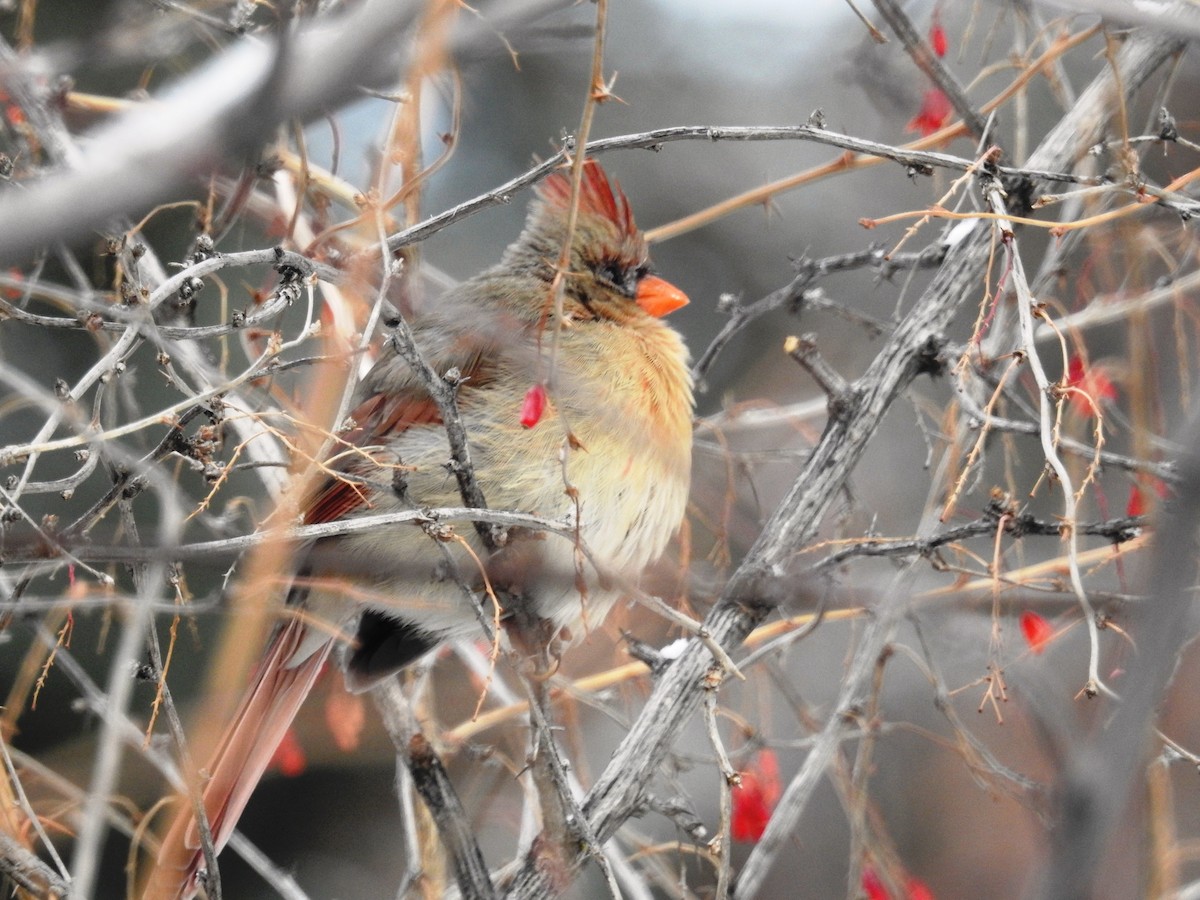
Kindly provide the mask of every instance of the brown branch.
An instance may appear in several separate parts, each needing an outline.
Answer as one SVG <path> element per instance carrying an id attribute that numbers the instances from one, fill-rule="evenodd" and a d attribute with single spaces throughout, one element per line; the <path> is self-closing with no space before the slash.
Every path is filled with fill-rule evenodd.
<path id="1" fill-rule="evenodd" d="M 803 125 L 735 127 L 698 125 L 667 127 L 634 134 L 589 141 L 584 149 L 589 157 L 624 149 L 660 150 L 664 144 L 682 141 L 718 142 L 807 141 L 840 148 L 867 156 L 891 160 L 915 172 L 928 174 L 934 167 L 966 172 L 976 165 L 973 161 L 949 154 L 904 148 L 829 131 L 817 125 Z M 495 188 L 390 236 L 386 244 L 390 251 L 418 242 L 484 209 L 510 202 L 514 194 L 537 183 L 571 159 L 576 148 L 574 138 L 568 137 L 561 149 L 543 161 Z M 1104 179 L 1042 169 L 1000 166 L 997 170 L 1002 176 L 1087 184 L 1103 183 Z M 665 239 L 658 229 L 651 229 L 646 235 L 652 241 Z"/>
<path id="2" fill-rule="evenodd" d="M 398 315 L 390 324 L 391 341 L 397 352 L 408 364 L 438 406 L 450 446 L 452 472 L 457 481 L 464 504 L 471 509 L 487 509 L 487 503 L 475 475 L 465 428 L 457 404 L 457 391 L 461 378 L 456 368 L 444 373 L 435 372 L 425 360 L 417 347 L 410 328 L 404 318 Z M 474 524 L 477 532 L 489 552 L 494 552 L 499 545 L 493 529 L 481 519 L 475 519 Z"/>
<path id="3" fill-rule="evenodd" d="M 812 565 L 809 571 L 815 574 L 838 566 L 849 559 L 863 557 L 885 557 L 890 558 L 927 557 L 940 547 L 977 537 L 994 537 L 999 525 L 1004 534 L 1017 538 L 1033 535 L 1061 538 L 1062 522 L 1055 520 L 1041 520 L 1027 513 L 1000 517 L 990 510 L 987 515 L 975 521 L 955 526 L 923 538 L 919 537 L 892 539 L 866 539 L 850 543 Z M 1139 516 L 1076 524 L 1078 534 L 1101 537 L 1118 544 L 1131 540 L 1141 534 L 1147 522 L 1146 516 Z"/>

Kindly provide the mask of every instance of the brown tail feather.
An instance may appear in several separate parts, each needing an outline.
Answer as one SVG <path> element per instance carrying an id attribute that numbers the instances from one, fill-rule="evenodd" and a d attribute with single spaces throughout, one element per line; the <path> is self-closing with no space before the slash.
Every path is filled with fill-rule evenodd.
<path id="1" fill-rule="evenodd" d="M 308 630 L 302 621 L 293 620 L 279 630 L 268 649 L 265 661 L 240 705 L 207 769 L 211 775 L 203 790 L 203 802 L 217 852 L 227 843 L 246 804 L 318 675 L 334 644 L 332 639 L 294 667 L 288 665 Z M 203 863 L 198 830 L 189 802 L 178 814 L 165 838 L 142 900 L 187 900 L 197 891 L 197 874 Z"/>

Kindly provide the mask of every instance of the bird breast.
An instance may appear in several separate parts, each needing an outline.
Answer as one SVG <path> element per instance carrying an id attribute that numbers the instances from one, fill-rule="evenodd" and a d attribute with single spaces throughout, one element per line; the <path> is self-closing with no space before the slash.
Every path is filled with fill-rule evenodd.
<path id="1" fill-rule="evenodd" d="M 625 574 L 634 575 L 660 555 L 683 519 L 690 481 L 692 397 L 686 350 L 677 332 L 653 320 L 638 324 L 598 324 L 566 333 L 563 349 L 564 369 L 558 392 L 567 413 L 567 423 L 579 446 L 570 453 L 564 471 L 579 495 L 581 531 L 589 548 L 604 562 Z"/>

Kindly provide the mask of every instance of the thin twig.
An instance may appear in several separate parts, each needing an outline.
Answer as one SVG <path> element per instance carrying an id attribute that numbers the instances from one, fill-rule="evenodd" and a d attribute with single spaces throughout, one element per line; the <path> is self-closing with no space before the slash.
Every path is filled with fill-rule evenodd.
<path id="1" fill-rule="evenodd" d="M 790 306 L 795 313 L 802 313 L 806 307 L 818 305 L 819 300 L 806 291 L 817 280 L 833 273 L 867 267 L 875 268 L 881 278 L 888 278 L 893 272 L 913 268 L 933 268 L 939 266 L 945 258 L 946 246 L 936 245 L 918 253 L 898 254 L 892 259 L 883 248 L 874 246 L 864 250 L 812 260 L 805 257 L 793 263 L 798 273 L 788 284 L 751 303 L 745 304 L 732 297 L 722 297 L 723 305 L 730 313 L 730 319 L 713 339 L 693 366 L 693 376 L 700 386 L 720 353 L 736 335 L 757 319 L 778 309 Z"/>
<path id="2" fill-rule="evenodd" d="M 471 509 L 486 510 L 487 502 L 476 478 L 465 427 L 458 409 L 456 394 L 462 377 L 454 370 L 444 373 L 436 373 L 418 351 L 411 329 L 403 318 L 399 317 L 390 323 L 392 343 L 398 353 L 409 365 L 438 406 L 450 446 L 453 473 L 456 479 L 465 505 Z M 482 519 L 474 519 L 474 526 L 488 552 L 494 552 L 498 546 L 494 533 Z"/>
<path id="3" fill-rule="evenodd" d="M 589 157 L 618 150 L 631 149 L 659 150 L 663 144 L 681 141 L 732 141 L 743 142 L 803 140 L 840 148 L 857 153 L 889 160 L 922 173 L 935 167 L 967 172 L 973 164 L 971 160 L 949 154 L 904 148 L 833 132 L 815 125 L 757 126 L 735 127 L 697 125 L 667 127 L 639 133 L 590 141 L 584 149 Z M 576 148 L 573 139 L 568 139 L 561 149 L 540 163 L 491 190 L 390 236 L 386 244 L 390 251 L 425 240 L 430 236 L 486 208 L 510 202 L 514 194 L 542 180 L 572 158 Z M 1089 184 L 1100 183 L 1100 179 L 1033 168 L 997 167 L 1003 176 Z M 647 233 L 650 240 L 664 239 L 652 230 Z"/>
<path id="4" fill-rule="evenodd" d="M 1077 497 L 1070 476 L 1057 451 L 1057 428 L 1053 423 L 1053 389 L 1042 365 L 1034 337 L 1033 320 L 1036 302 L 1029 288 L 1012 225 L 1003 219 L 997 223 L 1001 241 L 1009 256 L 1016 295 L 1022 349 L 1030 365 L 1038 391 L 1041 445 L 1046 462 L 1053 470 L 1063 495 L 1063 538 L 1067 543 L 1067 556 L 1069 579 L 1083 612 L 1088 632 L 1090 649 L 1088 675 L 1083 691 L 1090 697 L 1101 691 L 1114 696 L 1100 678 L 1099 624 L 1083 583 L 1078 561 Z M 1003 217 L 1006 210 L 1002 190 L 996 182 L 990 181 L 985 192 L 992 209 Z"/>
<path id="5" fill-rule="evenodd" d="M 724 675 L 719 671 L 711 671 L 705 680 L 705 692 L 703 700 L 704 718 L 709 741 L 716 755 L 718 772 L 720 777 L 719 798 L 720 830 L 709 843 L 709 850 L 715 854 L 718 860 L 718 877 L 714 895 L 719 900 L 726 900 L 729 896 L 731 880 L 731 864 L 732 788 L 741 786 L 741 775 L 735 770 L 730 762 L 717 726 L 717 693 Z"/>

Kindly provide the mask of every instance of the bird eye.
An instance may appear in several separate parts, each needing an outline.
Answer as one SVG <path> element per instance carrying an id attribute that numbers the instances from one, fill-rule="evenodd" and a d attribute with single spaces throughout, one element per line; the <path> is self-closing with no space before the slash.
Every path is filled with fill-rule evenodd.
<path id="1" fill-rule="evenodd" d="M 624 295 L 632 297 L 636 294 L 637 283 L 644 273 L 641 268 L 633 269 L 616 261 L 607 260 L 599 263 L 595 268 L 596 277 L 602 282 L 612 287 Z"/>
<path id="2" fill-rule="evenodd" d="M 599 279 L 608 283 L 614 286 L 619 286 L 621 279 L 621 270 L 617 263 L 613 261 L 602 261 L 596 268 L 596 274 Z"/>

